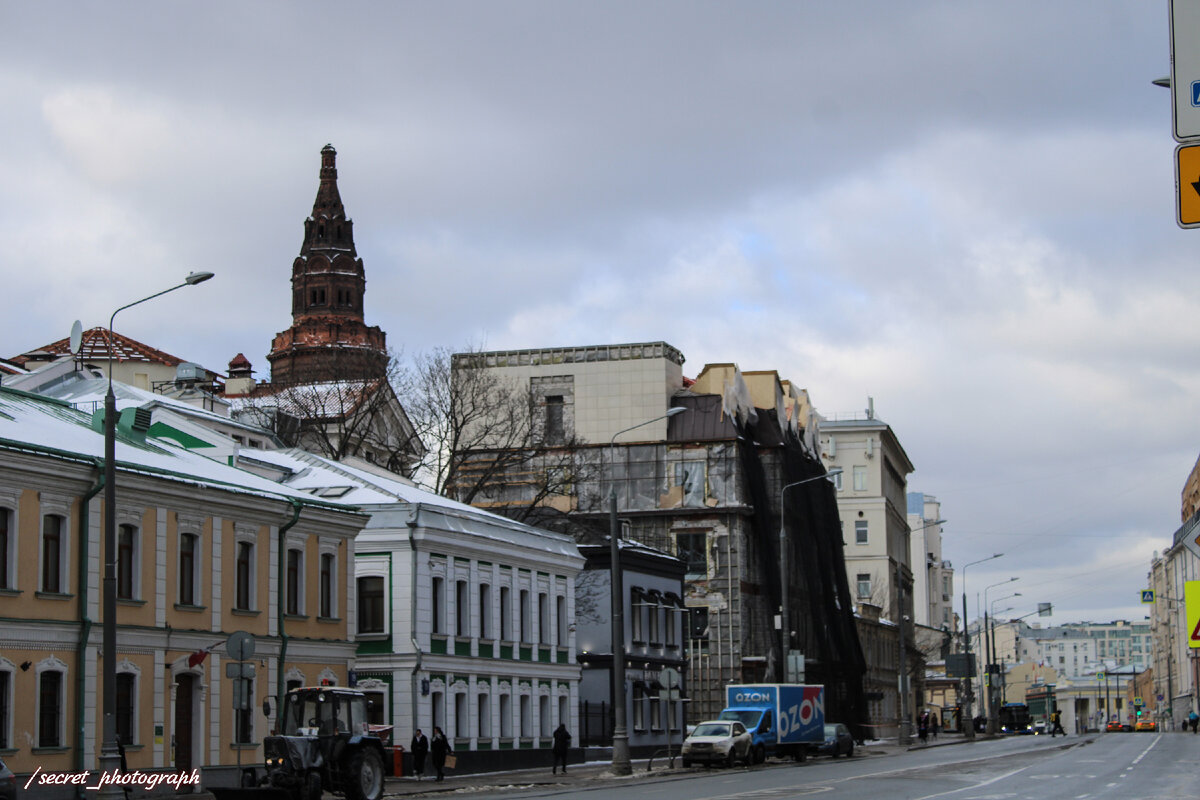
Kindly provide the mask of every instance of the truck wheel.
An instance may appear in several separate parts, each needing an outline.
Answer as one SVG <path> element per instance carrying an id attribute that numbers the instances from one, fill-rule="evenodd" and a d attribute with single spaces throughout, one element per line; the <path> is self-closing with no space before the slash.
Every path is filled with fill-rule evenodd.
<path id="1" fill-rule="evenodd" d="M 690 768 L 692 763 L 690 759 L 683 758 L 681 762 L 683 768 Z"/>
<path id="2" fill-rule="evenodd" d="M 765 747 L 761 744 L 759 744 L 754 747 L 753 754 L 753 763 L 758 764 L 762 764 L 765 760 Z"/>
<path id="3" fill-rule="evenodd" d="M 383 766 L 379 755 L 373 748 L 362 747 L 350 758 L 346 796 L 348 800 L 380 800 L 383 792 Z"/>

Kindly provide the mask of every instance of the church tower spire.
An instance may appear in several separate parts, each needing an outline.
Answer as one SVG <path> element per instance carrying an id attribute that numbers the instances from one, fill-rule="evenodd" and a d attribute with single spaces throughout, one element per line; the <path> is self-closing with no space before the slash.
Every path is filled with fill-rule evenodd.
<path id="1" fill-rule="evenodd" d="M 362 261 L 357 255 L 353 239 L 353 222 L 347 218 L 337 185 L 336 150 L 328 144 L 322 149 L 319 185 L 311 216 L 304 223 L 304 239 L 292 269 L 292 327 L 275 336 L 268 359 L 271 365 L 271 383 L 280 386 L 332 381 L 380 378 L 386 375 L 388 360 L 384 333 L 378 327 L 365 325 L 363 306 L 365 275 Z"/>

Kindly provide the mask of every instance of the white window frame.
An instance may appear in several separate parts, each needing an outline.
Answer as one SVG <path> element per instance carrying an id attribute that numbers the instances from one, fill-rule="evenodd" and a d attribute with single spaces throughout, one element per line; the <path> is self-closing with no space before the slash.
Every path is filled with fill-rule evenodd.
<path id="1" fill-rule="evenodd" d="M 35 667 L 35 711 L 33 748 L 54 747 L 58 748 L 67 746 L 65 727 L 66 709 L 66 690 L 69 673 L 68 665 L 54 656 L 50 656 L 37 663 Z M 42 746 L 42 721 L 41 704 L 42 694 L 41 685 L 42 675 L 48 672 L 58 672 L 61 676 L 59 689 L 59 713 L 57 721 L 57 746 Z"/>
<path id="2" fill-rule="evenodd" d="M 306 615 L 307 611 L 306 597 L 307 591 L 307 544 L 308 536 L 303 534 L 288 534 L 285 543 L 285 583 L 282 599 L 286 613 L 301 616 Z M 286 585 L 288 578 L 288 559 L 293 551 L 299 552 L 297 575 L 297 606 L 295 611 L 287 610 L 287 600 L 290 587 Z"/>
<path id="3" fill-rule="evenodd" d="M 865 465 L 856 465 L 852 467 L 853 479 L 853 489 L 857 492 L 863 492 L 867 491 L 867 469 Z"/>
<path id="4" fill-rule="evenodd" d="M 40 511 L 38 549 L 38 565 L 37 584 L 40 591 L 52 594 L 69 594 L 70 558 L 72 545 L 71 539 L 69 510 L 66 503 L 43 497 Z M 43 581 L 45 573 L 45 548 L 46 520 L 49 516 L 60 519 L 58 565 L 58 590 L 48 590 Z"/>
<path id="5" fill-rule="evenodd" d="M 318 605 L 317 610 L 319 615 L 321 610 L 321 596 L 320 577 L 321 567 L 325 556 L 331 556 L 330 583 L 329 589 L 330 599 L 327 619 L 338 619 L 340 613 L 339 596 L 339 573 L 338 544 L 336 540 L 320 539 L 318 549 Z"/>
<path id="6" fill-rule="evenodd" d="M 8 710 L 8 719 L 0 719 L 3 728 L 0 732 L 0 740 L 6 748 L 13 748 L 13 719 L 15 715 L 14 704 L 15 699 L 16 665 L 5 657 L 0 656 L 0 672 L 8 674 L 8 689 L 6 698 L 0 698 L 0 701 L 6 701 L 4 705 Z"/>
<path id="7" fill-rule="evenodd" d="M 141 679 L 141 669 L 134 663 L 126 659 L 118 662 L 115 672 L 117 676 L 125 674 L 133 675 L 133 685 L 131 693 L 131 700 L 132 706 L 130 713 L 131 741 L 121 743 L 126 746 L 143 745 L 139 727 Z"/>
<path id="8" fill-rule="evenodd" d="M 0 487 L 0 513 L 6 513 L 8 520 L 8 545 L 7 574 L 0 576 L 0 588 L 10 591 L 19 591 L 19 581 L 20 571 L 18 567 L 19 549 L 19 506 L 20 492 Z"/>
<path id="9" fill-rule="evenodd" d="M 258 611 L 258 581 L 259 541 L 258 530 L 249 526 L 235 525 L 233 601 L 231 607 L 240 611 Z M 238 599 L 238 584 L 237 563 L 240 551 L 240 546 L 243 542 L 251 545 L 249 562 L 248 588 L 249 602 L 248 607 L 242 608 L 237 605 Z"/>
<path id="10" fill-rule="evenodd" d="M 865 519 L 855 520 L 855 527 L 856 545 L 867 545 L 869 542 L 869 522 Z"/>

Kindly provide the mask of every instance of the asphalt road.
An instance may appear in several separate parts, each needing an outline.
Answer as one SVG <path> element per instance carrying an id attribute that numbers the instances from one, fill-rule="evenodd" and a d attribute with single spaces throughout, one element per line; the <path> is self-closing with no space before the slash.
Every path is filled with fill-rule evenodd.
<path id="1" fill-rule="evenodd" d="M 1181 800 L 1200 796 L 1200 736 L 1178 733 L 1163 734 L 1123 733 L 1068 738 L 1020 737 L 903 752 L 886 756 L 856 756 L 851 759 L 817 759 L 801 764 L 780 763 L 751 768 L 692 770 L 668 776 L 621 778 L 577 784 L 518 786 L 454 792 L 479 797 L 529 798 L 566 796 L 600 800 L 770 800 L 821 796 L 830 800 L 1040 800 Z"/>

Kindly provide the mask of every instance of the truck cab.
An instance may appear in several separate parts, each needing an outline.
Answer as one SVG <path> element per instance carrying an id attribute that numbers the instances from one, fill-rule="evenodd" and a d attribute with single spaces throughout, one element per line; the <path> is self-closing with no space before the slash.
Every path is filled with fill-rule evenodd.
<path id="1" fill-rule="evenodd" d="M 774 718 L 773 709 L 769 707 L 739 707 L 724 709 L 717 719 L 740 721 L 752 737 L 751 756 L 753 763 L 762 763 L 769 752 L 773 752 L 778 737 L 774 727 Z"/>

